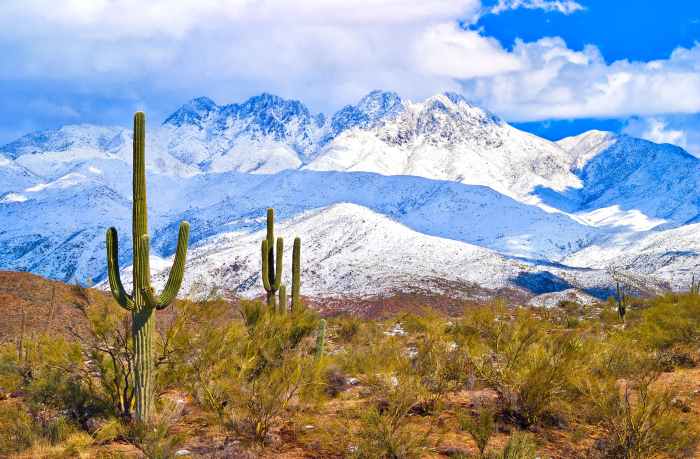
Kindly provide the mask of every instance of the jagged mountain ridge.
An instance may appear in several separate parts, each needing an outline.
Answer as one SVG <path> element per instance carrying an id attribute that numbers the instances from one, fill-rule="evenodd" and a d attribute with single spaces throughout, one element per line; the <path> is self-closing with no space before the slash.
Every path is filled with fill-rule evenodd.
<path id="1" fill-rule="evenodd" d="M 149 127 L 147 167 L 154 172 L 182 176 L 233 171 L 249 173 L 275 173 L 285 169 L 342 170 L 381 173 L 387 175 L 416 175 L 428 178 L 489 186 L 504 194 L 521 199 L 537 185 L 559 189 L 577 185 L 577 179 L 569 173 L 564 160 L 565 152 L 555 144 L 513 128 L 495 116 L 469 103 L 462 97 L 453 93 L 440 94 L 419 103 L 404 101 L 396 93 L 373 91 L 354 105 L 348 105 L 330 117 L 313 113 L 300 102 L 265 94 L 253 97 L 240 104 L 218 105 L 206 98 L 194 99 L 178 109 L 160 127 Z M 117 159 L 130 162 L 131 133 L 128 129 L 81 125 L 27 135 L 1 148 L 0 152 L 41 177 L 54 179 L 68 172 L 79 163 L 100 159 Z"/>
<path id="2" fill-rule="evenodd" d="M 456 94 L 439 94 L 419 103 L 402 100 L 396 93 L 376 91 L 329 117 L 312 113 L 303 104 L 263 93 L 242 103 L 219 106 L 207 98 L 197 98 L 181 107 L 160 126 L 149 126 L 147 163 L 154 256 L 167 257 L 173 250 L 177 220 L 185 218 L 192 220 L 194 249 L 203 251 L 228 234 L 258 231 L 265 207 L 276 206 L 280 219 L 295 219 L 310 212 L 330 212 L 348 202 L 357 213 L 369 211 L 385 217 L 409 231 L 431 238 L 486 248 L 506 273 L 509 258 L 525 266 L 539 266 L 556 279 L 560 261 L 577 265 L 566 273 L 573 286 L 578 276 L 586 287 L 600 289 L 600 263 L 584 262 L 586 250 L 594 247 L 613 255 L 621 235 L 670 230 L 697 217 L 698 160 L 679 149 L 608 133 L 591 132 L 554 143 L 516 129 Z M 131 171 L 131 132 L 125 128 L 82 125 L 28 135 L 0 149 L 0 215 L 13 229 L 0 231 L 0 268 L 24 269 L 65 280 L 103 279 L 103 228 L 116 223 L 123 237 L 122 263 L 128 263 L 130 247 L 128 227 Z M 527 286 L 533 292 L 552 281 L 546 277 L 524 280 L 514 274 L 509 286 Z M 47 191 L 60 184 L 70 184 L 61 196 Z M 88 208 L 74 223 L 64 217 Z M 696 254 L 682 268 L 690 271 Z M 479 269 L 465 261 L 465 269 Z M 105 197 L 92 202 L 92 195 Z"/>

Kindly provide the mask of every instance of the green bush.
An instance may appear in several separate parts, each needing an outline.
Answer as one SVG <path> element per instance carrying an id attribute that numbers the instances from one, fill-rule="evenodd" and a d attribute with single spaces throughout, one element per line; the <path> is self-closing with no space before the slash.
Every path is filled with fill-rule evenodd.
<path id="1" fill-rule="evenodd" d="M 462 413 L 459 418 L 460 429 L 469 433 L 476 444 L 478 449 L 480 458 L 485 458 L 486 449 L 490 440 L 496 429 L 495 418 L 495 408 L 489 405 L 486 405 L 480 409 L 476 417 L 469 414 Z"/>
<path id="2" fill-rule="evenodd" d="M 371 385 L 372 392 L 370 406 L 362 409 L 359 415 L 359 428 L 355 435 L 357 443 L 352 455 L 359 458 L 369 458 L 405 459 L 420 457 L 427 440 L 428 433 L 421 433 L 411 426 L 410 420 L 411 410 L 422 397 L 422 388 L 420 384 L 414 377 L 399 374 L 392 376 L 377 376 L 372 378 Z"/>
<path id="3" fill-rule="evenodd" d="M 510 438 L 503 450 L 500 454 L 496 455 L 495 459 L 535 459 L 537 457 L 536 445 L 531 434 L 515 432 Z"/>
<path id="4" fill-rule="evenodd" d="M 639 323 L 635 323 L 631 334 L 641 345 L 654 350 L 667 350 L 678 344 L 696 345 L 700 343 L 700 302 L 697 295 L 681 294 L 683 295 L 667 295 L 651 299 L 649 307 L 640 312 Z"/>
<path id="5" fill-rule="evenodd" d="M 605 434 L 604 438 L 605 452 L 609 457 L 617 457 L 627 459 L 638 459 L 656 457 L 661 453 L 676 454 L 685 454 L 697 443 L 697 435 L 688 417 L 674 406 L 673 402 L 677 394 L 672 388 L 653 388 L 659 374 L 651 371 L 633 380 L 625 381 L 621 386 L 615 378 L 591 378 L 586 381 L 583 390 L 587 397 L 587 406 L 591 411 L 591 421 L 597 424 Z"/>
<path id="6" fill-rule="evenodd" d="M 582 359 L 582 341 L 575 332 L 563 331 L 525 311 L 518 311 L 513 317 L 500 307 L 491 307 L 476 310 L 467 315 L 453 330 L 457 339 L 463 342 L 469 353 L 478 378 L 487 386 L 496 391 L 505 405 L 506 410 L 521 426 L 527 426 L 540 422 L 545 415 L 556 415 L 559 408 L 574 396 L 572 379 L 578 370 Z"/>

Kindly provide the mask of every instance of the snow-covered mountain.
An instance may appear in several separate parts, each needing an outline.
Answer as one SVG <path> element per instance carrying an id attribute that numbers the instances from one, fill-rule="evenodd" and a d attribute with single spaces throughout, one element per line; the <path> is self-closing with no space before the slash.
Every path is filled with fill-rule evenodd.
<path id="1" fill-rule="evenodd" d="M 411 175 L 490 187 L 499 192 L 518 199 L 523 199 L 537 187 L 545 187 L 559 191 L 580 185 L 578 178 L 570 172 L 567 153 L 556 144 L 514 128 L 490 113 L 470 104 L 461 96 L 450 92 L 432 97 L 421 103 L 401 102 L 398 98 L 390 99 L 391 109 L 384 110 L 390 114 L 367 123 L 352 125 L 340 132 L 333 141 L 305 168 L 316 170 L 357 171 L 373 172 L 389 175 Z M 366 106 L 365 98 L 357 106 Z M 376 92 L 366 97 L 380 97 Z"/>
<path id="2" fill-rule="evenodd" d="M 571 168 L 582 181 L 582 186 L 577 192 L 575 198 L 582 209 L 591 210 L 614 207 L 628 211 L 635 210 L 647 217 L 666 220 L 672 226 L 683 224 L 696 218 L 700 212 L 700 160 L 679 147 L 668 144 L 659 144 L 625 135 L 618 135 L 597 131 L 591 131 L 581 135 L 564 139 L 558 142 L 571 156 Z"/>
<path id="3" fill-rule="evenodd" d="M 159 126 L 151 119 L 147 139 L 147 165 L 154 268 L 173 253 L 179 219 L 191 221 L 192 255 L 188 263 L 187 287 L 222 287 L 233 293 L 254 294 L 257 282 L 257 250 L 266 207 L 276 208 L 281 231 L 304 238 L 305 293 L 312 295 L 372 295 L 425 285 L 439 290 L 440 280 L 492 289 L 511 288 L 538 295 L 580 287 L 600 296 L 606 294 L 606 266 L 616 264 L 634 271 L 664 277 L 680 285 L 698 267 L 700 240 L 692 230 L 699 214 L 700 161 L 679 148 L 595 130 L 554 143 L 519 130 L 454 93 L 439 94 L 421 102 L 406 101 L 393 92 L 375 91 L 330 116 L 313 113 L 300 102 L 262 93 L 241 103 L 219 105 L 207 98 L 196 98 L 179 108 Z M 116 225 L 121 233 L 122 266 L 130 263 L 131 132 L 128 128 L 79 125 L 26 135 L 0 149 L 0 269 L 26 270 L 68 281 L 104 280 L 104 229 Z"/>
<path id="4" fill-rule="evenodd" d="M 303 238 L 303 264 L 304 294 L 310 296 L 376 295 L 418 287 L 429 287 L 438 293 L 449 294 L 444 285 L 460 286 L 466 290 L 474 286 L 495 291 L 503 288 L 547 289 L 549 284 L 558 282 L 562 287 L 574 285 L 592 289 L 603 289 L 606 283 L 601 271 L 573 269 L 529 262 L 501 255 L 494 251 L 456 240 L 427 235 L 412 229 L 386 216 L 355 204 L 341 203 L 305 212 L 276 226 L 276 231 L 287 240 L 284 257 L 291 259 L 291 241 L 296 235 Z M 259 243 L 265 236 L 264 227 L 257 230 L 238 230 L 213 236 L 193 249 L 187 264 L 189 272 L 183 288 L 192 295 L 206 294 L 214 287 L 228 293 L 257 296 L 260 292 L 260 260 Z M 164 268 L 155 277 L 154 284 L 161 286 L 165 284 L 172 261 L 157 260 L 157 265 Z M 287 268 L 282 281 L 291 284 L 291 274 Z"/>

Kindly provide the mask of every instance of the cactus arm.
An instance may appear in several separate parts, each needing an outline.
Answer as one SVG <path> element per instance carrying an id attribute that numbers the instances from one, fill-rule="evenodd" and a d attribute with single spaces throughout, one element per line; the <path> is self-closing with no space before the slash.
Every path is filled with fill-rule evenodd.
<path id="1" fill-rule="evenodd" d="M 153 307 L 160 310 L 166 308 L 175 298 L 180 288 L 183 279 L 187 250 L 187 246 L 189 235 L 189 224 L 183 220 L 180 226 L 176 253 L 173 266 L 170 272 L 169 277 L 162 294 L 156 295 L 154 290 L 150 284 L 150 275 L 145 278 L 145 285 L 141 291 L 149 307 Z M 140 241 L 141 245 L 140 249 L 144 259 L 142 266 L 142 272 L 148 273 L 148 260 L 150 248 L 150 241 L 148 235 L 143 235 Z"/>
<path id="2" fill-rule="evenodd" d="M 120 306 L 128 310 L 133 310 L 134 305 L 132 297 L 126 293 L 121 280 L 118 258 L 118 236 L 117 231 L 113 226 L 107 230 L 106 237 L 109 285 L 113 296 Z"/>
<path id="3" fill-rule="evenodd" d="M 283 249 L 284 245 L 283 238 L 279 237 L 281 238 L 277 238 L 276 251 L 276 259 L 274 281 L 274 290 L 278 290 L 281 284 L 283 267 Z"/>
<path id="4" fill-rule="evenodd" d="M 176 252 L 173 265 L 169 274 L 168 280 L 163 291 L 158 300 L 156 307 L 158 309 L 163 309 L 169 305 L 176 297 L 181 287 L 183 278 L 188 246 L 189 232 L 189 222 L 183 221 L 180 225 Z"/>
<path id="5" fill-rule="evenodd" d="M 263 239 L 261 246 L 262 266 L 262 277 L 264 289 L 269 293 L 272 289 L 271 284 L 269 278 L 269 274 L 268 241 Z"/>

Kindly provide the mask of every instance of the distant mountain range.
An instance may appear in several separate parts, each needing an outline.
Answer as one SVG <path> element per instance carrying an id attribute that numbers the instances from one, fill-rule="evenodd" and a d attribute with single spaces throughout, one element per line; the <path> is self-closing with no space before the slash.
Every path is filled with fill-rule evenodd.
<path id="1" fill-rule="evenodd" d="M 454 93 L 439 94 L 421 102 L 405 101 L 393 92 L 373 91 L 354 105 L 346 106 L 331 116 L 311 113 L 303 103 L 263 93 L 242 103 L 221 106 L 204 96 L 186 103 L 159 125 L 151 120 L 147 137 L 147 161 L 154 272 L 173 253 L 179 219 L 192 222 L 191 251 L 185 283 L 192 293 L 217 287 L 229 294 L 254 295 L 260 292 L 258 252 L 265 207 L 276 207 L 282 236 L 303 238 L 304 293 L 321 297 L 365 297 L 420 288 L 458 296 L 510 289 L 532 297 L 577 289 L 599 297 L 607 296 L 612 284 L 606 269 L 611 265 L 666 280 L 676 287 L 684 287 L 700 263 L 700 238 L 696 229 L 700 207 L 700 160 L 677 147 L 596 130 L 554 142 L 523 132 Z M 28 271 L 64 281 L 101 282 L 105 275 L 104 231 L 115 225 L 123 236 L 122 265 L 130 263 L 131 135 L 129 128 L 79 125 L 29 134 L 0 149 L 0 269 Z M 445 292 L 445 285 L 462 285 L 466 288 Z"/>

